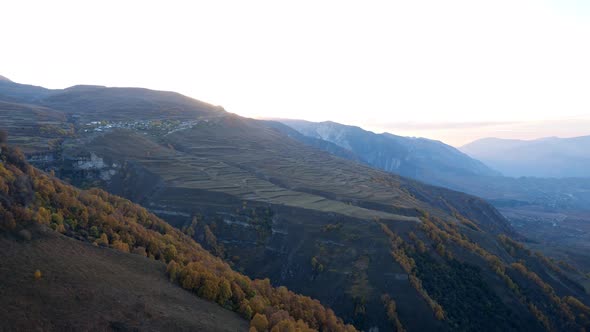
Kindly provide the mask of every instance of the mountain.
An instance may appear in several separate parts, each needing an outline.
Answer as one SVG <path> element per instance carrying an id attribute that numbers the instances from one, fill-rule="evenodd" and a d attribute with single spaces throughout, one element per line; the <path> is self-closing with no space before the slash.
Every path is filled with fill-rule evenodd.
<path id="1" fill-rule="evenodd" d="M 581 136 L 583 137 L 565 138 L 552 137 L 533 140 L 516 140 L 493 138 L 487 138 L 478 140 L 461 147 L 460 150 L 500 171 L 507 176 L 553 177 L 557 178 L 576 177 L 590 177 L 590 169 L 586 166 L 590 165 L 590 136 Z"/>
<path id="2" fill-rule="evenodd" d="M 5 77 L 1 75 L 0 76 L 0 81 L 12 82 L 12 81 Z"/>
<path id="3" fill-rule="evenodd" d="M 317 123 L 300 120 L 278 120 L 306 136 L 333 143 L 351 152 L 362 161 L 370 165 L 386 171 L 417 179 L 429 183 L 440 185 L 444 184 L 445 177 L 460 175 L 493 176 L 500 174 L 485 165 L 454 148 L 441 142 L 422 138 L 405 137 L 393 135 L 388 133 L 378 134 L 353 126 L 344 125 L 333 122 L 323 122 Z"/>
<path id="4" fill-rule="evenodd" d="M 253 280 L 232 270 L 229 265 L 205 250 L 191 239 L 144 209 L 126 200 L 97 189 L 81 191 L 37 170 L 27 163 L 20 151 L 2 144 L 0 158 L 0 243 L 3 255 L 0 271 L 0 298 L 3 304 L 2 328 L 58 330 L 67 329 L 138 329 L 155 330 L 164 329 L 232 331 L 247 329 L 247 322 L 225 309 L 233 310 L 251 321 L 251 327 L 261 332 L 271 328 L 307 331 L 319 330 L 334 331 L 354 331 L 316 301 L 293 293 L 284 288 L 273 288 L 267 280 Z M 191 298 L 190 293 L 172 285 L 171 281 L 204 299 Z"/>
<path id="5" fill-rule="evenodd" d="M 0 114 L 11 121 L 9 143 L 30 142 L 27 158 L 33 163 L 80 187 L 97 186 L 141 204 L 167 222 L 166 235 L 181 232 L 200 243 L 207 250 L 250 278 L 269 278 L 268 283 L 255 282 L 257 295 L 265 295 L 264 299 L 250 301 L 251 310 L 263 303 L 284 305 L 291 300 L 276 301 L 288 295 L 281 286 L 318 299 L 345 320 L 360 329 L 423 331 L 430 330 L 571 330 L 589 326 L 585 316 L 581 316 L 590 300 L 582 284 L 588 278 L 579 271 L 566 269 L 516 241 L 522 239 L 495 208 L 480 198 L 423 183 L 376 169 L 344 157 L 351 154 L 335 144 L 317 139 L 299 141 L 301 137 L 281 124 L 244 118 L 213 107 L 207 113 L 181 109 L 172 120 L 158 111 L 144 112 L 132 102 L 140 98 L 149 105 L 154 92 L 145 97 L 140 89 L 127 89 L 120 98 L 117 89 L 99 88 L 101 104 L 109 104 L 110 97 L 117 100 L 116 113 L 99 110 L 100 118 L 96 117 L 93 92 L 79 92 L 90 105 L 85 108 L 76 90 L 62 93 L 58 103 L 49 96 L 22 106 L 39 108 L 42 114 L 48 109 L 64 116 L 65 123 L 56 120 L 52 128 L 70 128 L 65 132 L 53 130 L 22 132 L 18 113 L 0 110 Z M 306 315 L 293 308 L 292 315 L 324 322 L 329 310 Z M 202 279 L 181 271 L 182 285 L 193 289 Z M 314 144 L 338 151 L 340 158 L 319 149 Z M 41 135 L 55 141 L 52 146 L 43 146 Z M 178 267 L 172 263 L 169 270 L 176 276 Z"/>
<path id="6" fill-rule="evenodd" d="M 16 83 L 11 81 L 7 79 L 1 80 L 0 78 L 0 99 L 4 101 L 15 102 L 23 102 L 21 103 L 31 102 L 38 98 L 42 97 L 50 92 L 50 90 L 41 87 Z"/>
<path id="7" fill-rule="evenodd" d="M 535 247 L 554 257 L 570 262 L 582 270 L 590 270 L 590 256 L 585 254 L 590 237 L 590 216 L 588 212 L 590 204 L 590 178 L 541 178 L 531 177 L 513 178 L 479 170 L 480 161 L 475 163 L 476 167 L 470 171 L 461 171 L 445 166 L 451 164 L 450 160 L 460 160 L 456 155 L 465 156 L 454 148 L 426 139 L 401 137 L 385 133 L 380 135 L 356 127 L 346 126 L 331 122 L 315 123 L 297 120 L 280 120 L 301 131 L 296 135 L 284 130 L 289 136 L 303 143 L 323 150 L 346 159 L 360 161 L 374 167 L 394 173 L 400 173 L 424 182 L 437 185 L 482 197 L 494 205 L 520 233 L 531 240 L 540 243 Z M 429 160 L 418 165 L 410 159 L 414 165 L 409 169 L 390 167 L 402 162 L 411 150 L 410 156 L 418 154 L 421 148 L 416 148 L 420 144 L 435 148 L 422 149 L 426 157 L 422 160 Z M 380 149 L 376 159 L 373 154 L 367 152 Z M 395 144 L 385 138 L 396 140 Z M 471 164 L 464 161 L 458 165 Z M 491 148 L 482 150 L 495 151 Z"/>

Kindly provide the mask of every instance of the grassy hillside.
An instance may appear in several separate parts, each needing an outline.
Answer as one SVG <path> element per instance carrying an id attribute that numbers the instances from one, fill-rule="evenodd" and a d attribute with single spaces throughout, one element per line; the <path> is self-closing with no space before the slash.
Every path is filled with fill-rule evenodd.
<path id="1" fill-rule="evenodd" d="M 221 306 L 238 312 L 245 318 L 252 319 L 251 324 L 260 331 L 277 326 L 283 328 L 297 328 L 305 331 L 315 329 L 330 331 L 355 330 L 350 326 L 346 327 L 331 311 L 326 309 L 318 302 L 290 292 L 285 288 L 273 288 L 268 280 L 252 280 L 234 271 L 223 261 L 211 255 L 188 237 L 137 205 L 99 190 L 80 191 L 50 176 L 46 175 L 27 164 L 21 151 L 2 145 L 0 172 L 0 230 L 28 238 L 27 232 L 32 223 L 48 226 L 55 231 L 100 247 L 109 247 L 123 252 L 135 254 L 168 263 L 167 271 L 170 280 L 208 300 L 217 302 Z M 85 277 L 81 276 L 80 282 L 84 282 Z M 79 271 L 84 274 L 91 271 Z"/>
<path id="2" fill-rule="evenodd" d="M 0 250 L 2 254 L 2 263 L 0 267 L 0 299 L 3 308 L 0 312 L 0 329 L 8 331 L 40 330 L 49 331 L 81 330 L 90 331 L 124 330 L 226 331 L 231 332 L 248 330 L 248 321 L 216 304 L 199 298 L 171 283 L 166 275 L 165 265 L 160 262 L 136 255 L 98 247 L 66 237 L 52 230 L 41 227 L 27 227 L 30 238 L 4 234 L 0 235 Z M 34 274 L 38 269 L 42 275 L 36 280 Z"/>

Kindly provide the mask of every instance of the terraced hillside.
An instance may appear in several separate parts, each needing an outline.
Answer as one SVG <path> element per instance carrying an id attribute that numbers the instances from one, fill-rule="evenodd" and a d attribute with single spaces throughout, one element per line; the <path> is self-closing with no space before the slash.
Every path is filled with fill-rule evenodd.
<path id="1" fill-rule="evenodd" d="M 586 245 L 590 240 L 590 223 L 586 222 L 590 217 L 590 178 L 537 178 L 538 170 L 529 172 L 528 177 L 516 177 L 501 176 L 483 168 L 481 163 L 468 157 L 454 148 L 435 141 L 420 138 L 402 137 L 389 134 L 376 134 L 359 128 L 330 122 L 316 123 L 298 120 L 279 120 L 292 127 L 277 123 L 273 127 L 301 142 L 350 160 L 359 161 L 383 170 L 404 175 L 426 183 L 445 187 L 481 197 L 493 204 L 530 243 L 552 257 L 567 261 L 583 271 L 590 271 L 590 256 Z M 577 167 L 584 170 L 586 163 L 568 159 L 570 155 L 584 155 L 584 137 L 570 140 L 581 144 L 559 148 L 560 139 L 546 139 L 535 142 L 507 141 L 516 147 L 547 146 L 555 150 L 548 160 L 541 158 L 527 158 L 534 164 L 542 163 L 537 168 L 552 168 L 554 173 L 560 171 L 553 166 L 559 164 L 566 168 Z M 481 155 L 493 154 L 497 158 L 510 160 L 523 159 L 527 154 L 492 144 L 484 144 L 497 142 L 492 139 L 485 139 L 478 143 Z M 576 172 L 562 172 L 575 177 Z M 515 152 L 520 156 L 509 156 Z"/>
<path id="2" fill-rule="evenodd" d="M 90 153 L 105 160 L 98 173 L 115 172 L 109 180 L 88 174 L 93 170 L 67 171 L 62 175 L 82 184 L 93 182 L 140 202 L 205 245 L 209 250 L 228 260 L 251 277 L 270 277 L 273 282 L 316 296 L 361 328 L 390 326 L 380 295 L 387 294 L 398 303 L 398 317 L 406 329 L 415 330 L 451 327 L 436 320 L 436 300 L 443 301 L 446 295 L 442 290 L 450 286 L 452 280 L 427 282 L 431 267 L 436 275 L 461 274 L 464 269 L 475 271 L 473 287 L 495 307 L 508 329 L 522 329 L 536 326 L 535 318 L 519 320 L 523 325 L 515 325 L 507 312 L 516 311 L 515 315 L 525 317 L 532 315 L 528 308 L 510 307 L 515 303 L 527 302 L 508 289 L 495 295 L 490 289 L 507 287 L 502 275 L 488 273 L 495 256 L 510 262 L 515 261 L 496 239 L 496 235 L 512 232 L 505 220 L 492 208 L 479 199 L 443 189 L 430 187 L 339 159 L 283 138 L 264 123 L 232 116 L 203 122 L 193 128 L 154 138 L 129 130 L 117 129 L 88 138 L 71 150 L 64 150 L 64 155 L 80 156 Z M 441 307 L 453 317 L 450 322 L 466 329 L 488 327 L 489 322 L 460 320 L 465 309 L 457 308 L 458 303 L 469 296 L 465 295 Z M 392 256 L 392 244 L 401 241 L 396 237 L 392 240 L 385 228 L 404 238 L 401 246 L 411 254 Z M 438 292 L 438 298 L 434 299 L 418 290 L 420 283 L 425 283 L 429 292 Z M 565 292 L 585 292 L 564 274 L 563 279 L 574 288 Z M 413 283 L 411 277 L 423 268 L 422 280 Z M 419 256 L 419 241 L 425 242 L 424 259 Z M 404 260 L 424 263 L 404 268 Z M 472 241 L 481 245 L 484 251 L 471 246 Z M 443 259 L 443 263 L 431 259 L 429 255 Z M 415 243 L 411 234 L 421 234 Z M 419 315 L 427 315 L 432 319 L 419 319 Z M 454 226 L 462 235 L 452 234 Z M 506 304 L 500 300 L 515 297 Z M 463 243 L 464 236 L 471 240 Z"/>
<path id="3" fill-rule="evenodd" d="M 3 128 L 11 133 L 10 140 L 29 154 L 38 154 L 41 159 L 45 152 L 59 150 L 64 138 L 73 137 L 74 129 L 92 131 L 105 127 L 115 127 L 124 123 L 127 127 L 144 128 L 148 125 L 162 131 L 194 119 L 211 116 L 218 116 L 225 113 L 222 108 L 211 105 L 171 92 L 155 91 L 146 89 L 130 88 L 109 89 L 101 86 L 76 86 L 66 89 L 51 90 L 36 86 L 15 83 L 8 80 L 0 80 L 0 120 Z"/>
<path id="4" fill-rule="evenodd" d="M 119 120 L 138 113 L 132 106 L 128 114 L 121 107 L 115 120 L 103 119 L 101 124 L 84 124 L 76 127 L 76 135 L 63 141 L 57 161 L 47 166 L 59 176 L 81 186 L 98 186 L 142 204 L 250 277 L 269 277 L 273 283 L 319 299 L 359 329 L 404 330 L 570 330 L 588 326 L 585 311 L 590 300 L 583 286 L 573 281 L 585 278 L 580 272 L 565 269 L 522 246 L 511 238 L 519 239 L 506 220 L 492 207 L 479 198 L 413 181 L 330 155 L 300 142 L 281 131 L 272 123 L 247 119 L 223 112 L 191 117 L 170 123 L 144 116 L 141 123 Z M 69 115 L 83 117 L 85 110 L 81 107 L 66 109 Z"/>
<path id="5" fill-rule="evenodd" d="M 247 323 L 223 308 L 234 311 L 250 321 L 250 331 L 287 330 L 306 332 L 317 331 L 355 331 L 354 327 L 345 324 L 317 301 L 291 292 L 284 287 L 273 288 L 268 279 L 254 280 L 232 270 L 225 262 L 209 253 L 191 239 L 144 209 L 126 200 L 99 190 L 81 191 L 37 170 L 26 162 L 21 152 L 0 142 L 0 247 L 3 255 L 0 270 L 0 298 L 3 304 L 1 329 L 84 330 L 210 330 L 223 331 L 246 330 Z M 171 281 L 202 298 L 191 301 L 189 293 L 172 286 Z"/>

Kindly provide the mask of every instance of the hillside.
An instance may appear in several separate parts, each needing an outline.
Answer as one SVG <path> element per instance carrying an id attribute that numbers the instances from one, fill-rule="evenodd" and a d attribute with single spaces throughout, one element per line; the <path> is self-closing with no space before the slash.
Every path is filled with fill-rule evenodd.
<path id="1" fill-rule="evenodd" d="M 98 301 L 91 306 L 81 307 L 102 314 L 95 316 L 96 324 L 121 329 L 130 324 L 148 329 L 210 327 L 219 330 L 232 330 L 248 324 L 221 308 L 230 309 L 251 320 L 251 327 L 261 332 L 271 328 L 297 328 L 303 331 L 323 330 L 330 331 L 354 331 L 353 327 L 344 325 L 331 311 L 312 299 L 294 294 L 283 287 L 274 289 L 268 280 L 252 280 L 232 270 L 226 263 L 210 254 L 188 237 L 140 207 L 128 201 L 99 190 L 81 191 L 39 171 L 26 163 L 22 154 L 16 149 L 1 145 L 0 182 L 0 245 L 4 248 L 3 253 L 15 253 L 4 258 L 1 271 L 2 285 L 22 285 L 22 288 L 0 288 L 4 303 L 9 305 L 7 314 L 14 317 L 7 320 L 16 327 L 36 327 L 59 330 L 61 326 L 69 328 L 91 326 L 92 321 L 82 319 L 84 313 L 67 294 L 78 294 L 74 301 Z M 183 308 L 189 301 L 188 293 L 165 283 L 166 278 L 210 302 L 196 299 L 189 309 Z M 36 311 L 31 315 L 21 311 L 25 306 Z M 132 312 L 139 308 L 147 318 Z M 82 242 L 64 238 L 60 233 Z M 188 319 L 191 310 L 198 313 Z M 126 254 L 113 253 L 112 248 Z M 41 272 L 33 274 L 33 267 Z M 90 287 L 78 293 L 73 291 Z M 99 291 L 108 286 L 109 291 Z M 124 300 L 116 298 L 127 295 Z"/>
<path id="2" fill-rule="evenodd" d="M 456 149 L 441 142 L 422 138 L 405 137 L 393 135 L 388 133 L 376 134 L 357 127 L 344 125 L 333 122 L 323 122 L 317 123 L 300 120 L 278 120 L 306 136 L 333 143 L 353 153 L 364 162 L 375 167 L 386 171 L 421 180 L 430 183 L 438 184 L 439 180 L 449 175 L 463 175 L 494 176 L 499 174 L 477 160 L 473 159 Z"/>
<path id="3" fill-rule="evenodd" d="M 478 140 L 461 147 L 460 150 L 500 171 L 507 176 L 550 177 L 561 178 L 570 177 L 590 177 L 590 171 L 587 167 L 590 163 L 590 136 L 569 138 L 561 138 L 553 137 L 534 140 L 514 140 L 494 138 L 487 138 Z"/>
<path id="4" fill-rule="evenodd" d="M 568 270 L 515 242 L 519 237 L 497 210 L 480 198 L 425 184 L 369 167 L 360 163 L 334 156 L 302 142 L 273 123 L 248 119 L 222 112 L 214 116 L 187 115 L 182 121 L 169 121 L 146 114 L 141 123 L 118 120 L 138 113 L 133 104 L 128 111 L 122 105 L 112 121 L 108 113 L 97 123 L 73 122 L 74 134 L 62 140 L 56 149 L 40 154 L 28 154 L 36 164 L 55 171 L 56 175 L 81 187 L 98 186 L 142 204 L 236 269 L 253 278 L 269 278 L 274 286 L 286 286 L 297 292 L 317 298 L 359 329 L 402 330 L 413 331 L 436 330 L 492 331 L 497 330 L 573 330 L 589 325 L 582 314 L 589 299 L 581 283 L 586 278 L 580 271 Z M 85 108 L 66 110 L 70 117 L 84 117 Z"/>
<path id="5" fill-rule="evenodd" d="M 293 134 L 281 124 L 272 125 L 298 141 L 346 159 L 361 161 L 374 167 L 394 173 L 400 173 L 426 183 L 437 185 L 482 197 L 494 205 L 510 222 L 518 232 L 537 243 L 536 247 L 554 257 L 568 261 L 586 272 L 590 270 L 589 257 L 586 253 L 586 244 L 590 239 L 590 228 L 588 221 L 588 206 L 590 206 L 590 178 L 544 178 L 528 177 L 516 178 L 472 171 L 466 172 L 447 167 L 439 161 L 457 160 L 457 150 L 441 143 L 425 139 L 401 137 L 385 133 L 380 135 L 355 127 L 345 126 L 331 122 L 323 123 L 316 123 L 294 120 L 282 120 L 303 132 Z M 383 156 L 387 156 L 392 160 L 403 160 L 409 153 L 399 145 L 408 147 L 413 155 L 409 160 L 420 154 L 420 149 L 429 156 L 422 161 L 429 160 L 409 170 L 392 168 Z M 503 150 L 502 143 L 496 147 L 483 144 L 487 140 L 482 140 L 481 152 L 485 154 L 505 155 L 517 160 L 519 156 L 511 156 Z M 542 159 L 530 166 L 540 170 L 547 164 L 557 167 L 551 171 L 557 172 L 565 168 L 556 164 L 563 164 L 566 159 L 552 158 L 552 162 Z M 368 148 L 374 150 L 376 146 L 384 149 L 377 158 L 370 158 L 365 155 Z M 383 140 L 382 135 L 395 140 L 400 144 L 380 144 L 377 140 Z M 507 145 L 519 143 L 519 141 L 510 142 L 506 140 Z M 428 149 L 416 147 L 422 145 L 432 147 Z M 339 142 L 347 149 L 332 142 Z M 577 167 L 573 164 L 565 167 Z"/>
<path id="6" fill-rule="evenodd" d="M 76 330 L 129 330 L 224 331 L 231 332 L 248 330 L 248 322 L 240 316 L 213 303 L 196 297 L 170 282 L 162 263 L 139 256 L 97 247 L 66 237 L 46 228 L 28 228 L 32 235 L 30 240 L 4 234 L 0 235 L 0 250 L 2 254 L 2 263 L 0 267 L 0 300 L 4 308 L 0 311 L 1 330 L 36 330 L 53 331 Z M 41 271 L 42 277 L 38 280 L 34 279 L 35 270 Z"/>

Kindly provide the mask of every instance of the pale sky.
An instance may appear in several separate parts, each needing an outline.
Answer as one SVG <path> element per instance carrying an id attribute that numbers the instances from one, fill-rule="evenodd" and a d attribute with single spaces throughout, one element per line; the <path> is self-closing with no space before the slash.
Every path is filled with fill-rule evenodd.
<path id="1" fill-rule="evenodd" d="M 254 1 L 122 1 L 0 0 L 0 74 L 18 82 L 58 88 L 79 84 L 97 84 L 111 86 L 134 86 L 177 91 L 198 99 L 223 106 L 229 111 L 251 117 L 297 118 L 315 121 L 330 120 L 398 134 L 434 138 L 457 146 L 483 136 L 529 138 L 547 136 L 590 135 L 590 83 L 590 1 L 581 0 L 405 1 Z"/>

